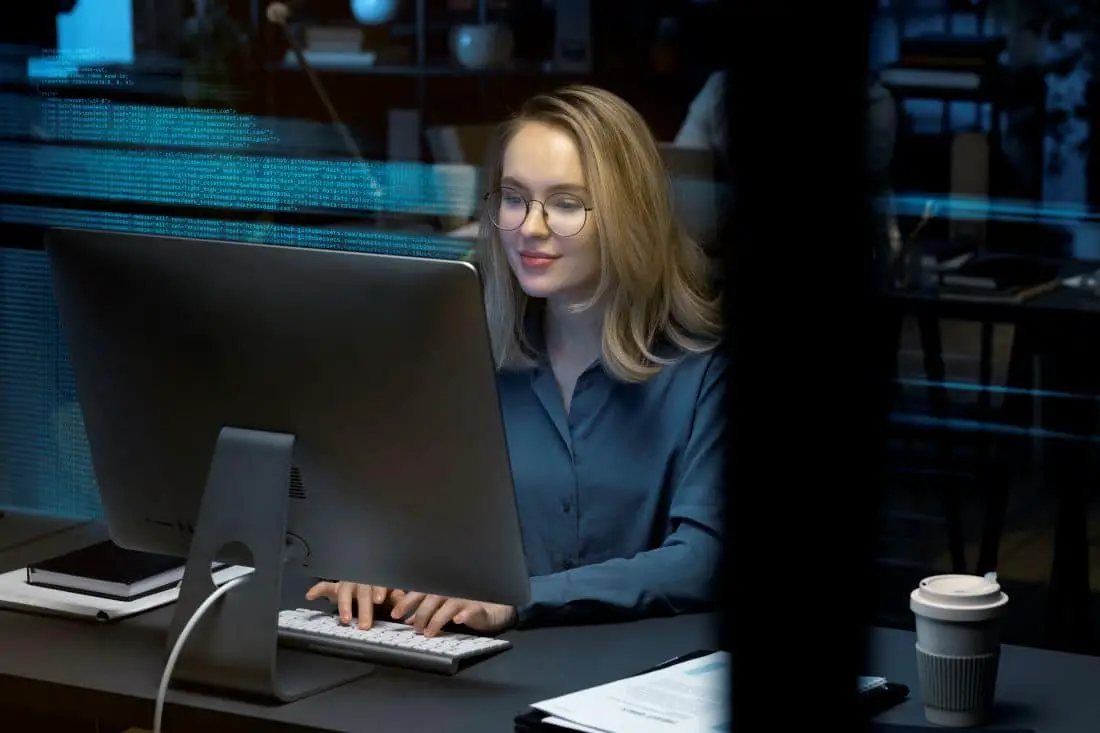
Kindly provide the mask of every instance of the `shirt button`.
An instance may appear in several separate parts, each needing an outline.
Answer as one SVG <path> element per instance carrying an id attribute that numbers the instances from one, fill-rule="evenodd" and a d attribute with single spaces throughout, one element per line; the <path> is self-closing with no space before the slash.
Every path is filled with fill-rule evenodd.
<path id="1" fill-rule="evenodd" d="M 571 512 L 572 506 L 571 502 L 568 500 L 563 500 L 561 505 L 563 513 L 568 514 Z"/>
<path id="2" fill-rule="evenodd" d="M 566 558 L 563 563 L 563 567 L 567 570 L 572 569 L 576 567 L 576 562 L 570 558 Z"/>

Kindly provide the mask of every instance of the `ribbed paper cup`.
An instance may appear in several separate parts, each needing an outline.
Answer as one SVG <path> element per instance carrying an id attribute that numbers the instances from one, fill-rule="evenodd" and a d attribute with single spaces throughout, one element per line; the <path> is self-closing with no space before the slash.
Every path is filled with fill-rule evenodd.
<path id="1" fill-rule="evenodd" d="M 1000 628 L 1008 597 L 1001 589 L 994 576 L 941 575 L 924 579 L 910 597 L 910 605 L 915 615 L 917 636 L 916 651 L 920 686 L 927 720 L 936 725 L 954 727 L 980 726 L 986 719 L 994 701 L 1000 649 Z"/>

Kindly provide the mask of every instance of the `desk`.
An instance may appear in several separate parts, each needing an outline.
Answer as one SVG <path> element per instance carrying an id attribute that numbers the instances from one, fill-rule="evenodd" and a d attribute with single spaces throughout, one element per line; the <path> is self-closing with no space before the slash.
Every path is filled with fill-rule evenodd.
<path id="1" fill-rule="evenodd" d="M 534 701 L 614 679 L 650 666 L 686 649 L 710 643 L 711 617 L 688 616 L 612 626 L 538 630 L 509 634 L 517 646 L 452 678 L 382 668 L 362 681 L 286 706 L 267 707 L 191 693 L 172 692 L 166 718 L 170 730 L 235 731 L 334 731 L 356 729 L 368 716 L 395 730 L 446 733 L 453 731 L 511 732 L 513 716 Z M 62 708 L 108 722 L 149 724 L 168 613 L 158 612 L 113 626 L 95 626 L 0 611 L 0 707 L 29 708 L 46 714 Z M 1008 646 L 1003 651 L 994 723 L 1006 727 L 1029 727 L 1045 733 L 1075 733 L 1093 728 L 1100 717 L 1100 698 L 1094 694 L 1095 680 L 1100 678 L 1100 658 Z M 878 718 L 884 722 L 924 725 L 911 632 L 875 628 L 871 633 L 872 660 L 867 669 L 911 686 L 911 699 Z"/>
<path id="2" fill-rule="evenodd" d="M 886 305 L 911 315 L 928 315 L 941 318 L 1002 323 L 1048 325 L 1052 317 L 1079 325 L 1095 325 L 1100 315 L 1100 298 L 1078 288 L 1060 287 L 1020 303 L 970 301 L 938 297 L 935 290 L 911 291 L 891 289 L 882 294 Z M 1068 262 L 1064 266 L 1062 276 L 1067 277 L 1093 271 L 1097 263 Z"/>
<path id="3" fill-rule="evenodd" d="M 271 707 L 189 692 L 172 692 L 165 713 L 165 727 L 175 731 L 279 731 L 340 731 L 364 729 L 367 719 L 384 721 L 387 730 L 446 733 L 452 731 L 507 732 L 513 729 L 513 718 L 532 702 L 633 674 L 689 650 L 715 645 L 717 617 L 702 615 L 611 625 L 509 632 L 514 648 L 449 677 L 382 667 L 358 682 L 288 705 Z M 154 699 L 165 656 L 166 629 L 171 617 L 170 607 L 107 626 L 0 610 L 0 709 L 14 708 L 48 715 L 60 711 L 114 725 L 151 725 Z M 14 553 L 0 553 L 0 569 L 9 570 L 43 556 L 24 546 Z M 305 580 L 289 584 L 286 606 L 307 606 L 301 599 L 307 584 Z M 68 534 L 70 548 L 88 540 L 93 529 Z M 49 555 L 63 544 L 53 536 Z"/>
<path id="4" fill-rule="evenodd" d="M 286 732 L 362 729 L 366 719 L 385 721 L 386 727 L 401 731 L 505 733 L 512 730 L 512 718 L 532 702 L 630 675 L 687 650 L 714 645 L 716 617 L 697 615 L 613 625 L 534 630 L 507 634 L 516 647 L 450 678 L 382 667 L 363 680 L 286 706 L 270 707 L 189 692 L 171 692 L 165 720 L 170 730 Z M 170 607 L 108 626 L 0 610 L 0 709 L 20 709 L 45 714 L 64 712 L 117 725 L 149 725 L 163 658 Z M 1095 680 L 1100 678 L 1100 658 L 1006 646 L 1002 657 L 995 724 L 1033 728 L 1044 733 L 1073 733 L 1094 728 L 1100 717 L 1100 697 L 1094 693 Z M 912 698 L 879 718 L 884 722 L 923 725 L 912 632 L 873 628 L 867 674 L 881 674 L 911 686 Z M 67 543 L 69 549 L 99 538 L 102 529 L 88 524 L 39 543 L 39 548 L 50 547 L 48 555 Z M 27 546 L 0 554 L 0 572 L 26 563 L 32 550 Z M 288 593 L 287 603 L 297 605 L 302 583 Z"/>

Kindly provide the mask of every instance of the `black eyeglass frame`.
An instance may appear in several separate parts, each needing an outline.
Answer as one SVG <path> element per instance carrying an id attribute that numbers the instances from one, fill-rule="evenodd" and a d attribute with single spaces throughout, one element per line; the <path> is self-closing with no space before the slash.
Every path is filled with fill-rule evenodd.
<path id="1" fill-rule="evenodd" d="M 516 193 L 525 201 L 525 216 L 516 227 L 508 229 L 501 227 L 490 214 L 490 220 L 494 227 L 501 231 L 515 231 L 522 227 L 531 214 L 531 205 L 539 202 L 545 226 L 559 236 L 565 238 L 569 238 L 579 235 L 584 229 L 587 224 L 588 215 L 595 207 L 582 206 L 585 216 L 584 220 L 576 232 L 570 235 L 565 235 L 556 231 L 550 223 L 544 201 L 534 199 L 530 199 L 522 194 Z M 482 197 L 483 202 L 488 203 L 489 199 L 494 195 L 502 193 L 503 187 L 495 190 L 484 193 Z M 559 195 L 573 195 L 562 192 L 554 192 L 548 198 Z"/>

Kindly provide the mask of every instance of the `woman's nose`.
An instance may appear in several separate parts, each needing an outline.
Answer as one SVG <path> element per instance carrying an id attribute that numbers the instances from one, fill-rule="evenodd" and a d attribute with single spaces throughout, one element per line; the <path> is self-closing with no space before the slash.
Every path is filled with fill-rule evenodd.
<path id="1" fill-rule="evenodd" d="M 540 202 L 534 201 L 530 206 L 525 220 L 521 228 L 521 232 L 525 236 L 536 238 L 545 238 L 549 236 L 549 228 L 547 224 L 545 210 Z"/>

